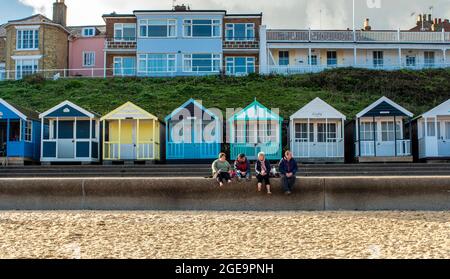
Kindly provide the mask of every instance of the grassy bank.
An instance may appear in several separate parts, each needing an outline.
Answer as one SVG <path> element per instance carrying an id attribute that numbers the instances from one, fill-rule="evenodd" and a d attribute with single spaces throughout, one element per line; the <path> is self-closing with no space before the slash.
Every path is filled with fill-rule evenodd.
<path id="1" fill-rule="evenodd" d="M 84 79 L 70 79 L 54 81 L 46 81 L 36 77 L 30 77 L 22 81 L 0 82 L 0 97 L 20 105 L 42 112 L 67 99 L 100 114 L 104 114 L 127 101 L 131 101 L 162 118 L 190 98 L 201 99 L 206 107 L 216 107 L 222 109 L 244 107 L 256 98 L 262 103 L 270 108 L 280 108 L 282 115 L 285 119 L 315 97 L 320 97 L 351 118 L 365 107 L 383 95 L 391 98 L 417 115 L 430 109 L 450 98 L 450 70 L 403 71 L 391 72 L 349 69 L 338 69 L 317 74 L 289 76 L 261 76 L 255 75 L 243 77 L 160 78 L 156 79 L 146 78 Z"/>

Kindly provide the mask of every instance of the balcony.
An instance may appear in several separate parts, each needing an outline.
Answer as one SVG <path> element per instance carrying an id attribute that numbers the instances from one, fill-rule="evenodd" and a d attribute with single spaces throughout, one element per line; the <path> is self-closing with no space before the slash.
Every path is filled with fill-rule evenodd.
<path id="1" fill-rule="evenodd" d="M 107 39 L 106 37 L 105 47 L 106 49 L 113 50 L 123 49 L 128 50 L 135 50 L 137 46 L 136 39 L 135 37 L 119 37 L 121 38 L 115 37 L 108 37 Z"/>
<path id="2" fill-rule="evenodd" d="M 272 43 L 279 42 L 347 42 L 368 43 L 372 42 L 385 43 L 450 43 L 450 32 L 421 32 L 399 31 L 329 31 L 307 30 L 267 30 L 267 41 Z"/>
<path id="3" fill-rule="evenodd" d="M 260 44 L 258 39 L 254 37 L 244 37 L 246 38 L 241 37 L 237 37 L 231 38 L 227 37 L 223 42 L 223 48 L 226 49 L 259 49 Z"/>

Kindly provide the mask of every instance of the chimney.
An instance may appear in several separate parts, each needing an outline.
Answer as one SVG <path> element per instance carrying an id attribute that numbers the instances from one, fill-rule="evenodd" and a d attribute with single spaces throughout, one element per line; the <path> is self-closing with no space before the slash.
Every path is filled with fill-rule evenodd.
<path id="1" fill-rule="evenodd" d="M 64 2 L 64 0 L 56 0 L 53 5 L 53 20 L 54 22 L 63 26 L 66 26 L 67 20 L 67 7 Z"/>
<path id="2" fill-rule="evenodd" d="M 174 6 L 173 10 L 176 11 L 186 11 L 190 9 L 184 4 L 181 5 L 178 5 Z"/>
<path id="3" fill-rule="evenodd" d="M 371 31 L 372 29 L 370 25 L 370 19 L 368 18 L 367 17 L 364 23 L 364 31 Z"/>

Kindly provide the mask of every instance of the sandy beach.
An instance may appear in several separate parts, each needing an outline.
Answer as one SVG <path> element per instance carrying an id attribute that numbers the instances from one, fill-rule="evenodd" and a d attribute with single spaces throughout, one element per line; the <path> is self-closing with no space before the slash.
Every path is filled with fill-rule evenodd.
<path id="1" fill-rule="evenodd" d="M 302 258 L 450 258 L 450 212 L 255 212 L 151 212 L 0 212 L 0 258 Z"/>

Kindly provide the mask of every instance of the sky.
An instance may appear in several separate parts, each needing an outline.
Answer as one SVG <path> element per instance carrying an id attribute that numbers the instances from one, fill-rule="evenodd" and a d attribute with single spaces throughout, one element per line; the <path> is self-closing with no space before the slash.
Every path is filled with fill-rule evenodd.
<path id="1" fill-rule="evenodd" d="M 264 23 L 269 28 L 302 29 L 308 28 L 317 29 L 341 29 L 352 28 L 353 17 L 352 12 L 352 0 L 221 0 L 176 0 L 176 4 L 188 4 L 193 9 L 226 9 L 230 13 L 255 13 L 264 12 Z M 433 13 L 434 17 L 450 18 L 450 0 L 356 0 L 355 8 L 356 28 L 362 28 L 365 18 L 370 18 L 372 27 L 376 29 L 408 29 L 414 27 L 418 13 Z M 134 10 L 153 9 L 171 9 L 174 0 L 65 0 L 68 7 L 68 25 L 85 25 L 104 24 L 101 15 L 107 13 L 115 12 L 120 13 L 130 13 Z M 51 18 L 52 14 L 52 4 L 55 0 L 0 0 L 0 23 L 4 23 L 9 20 L 18 19 L 37 13 L 41 13 Z"/>

